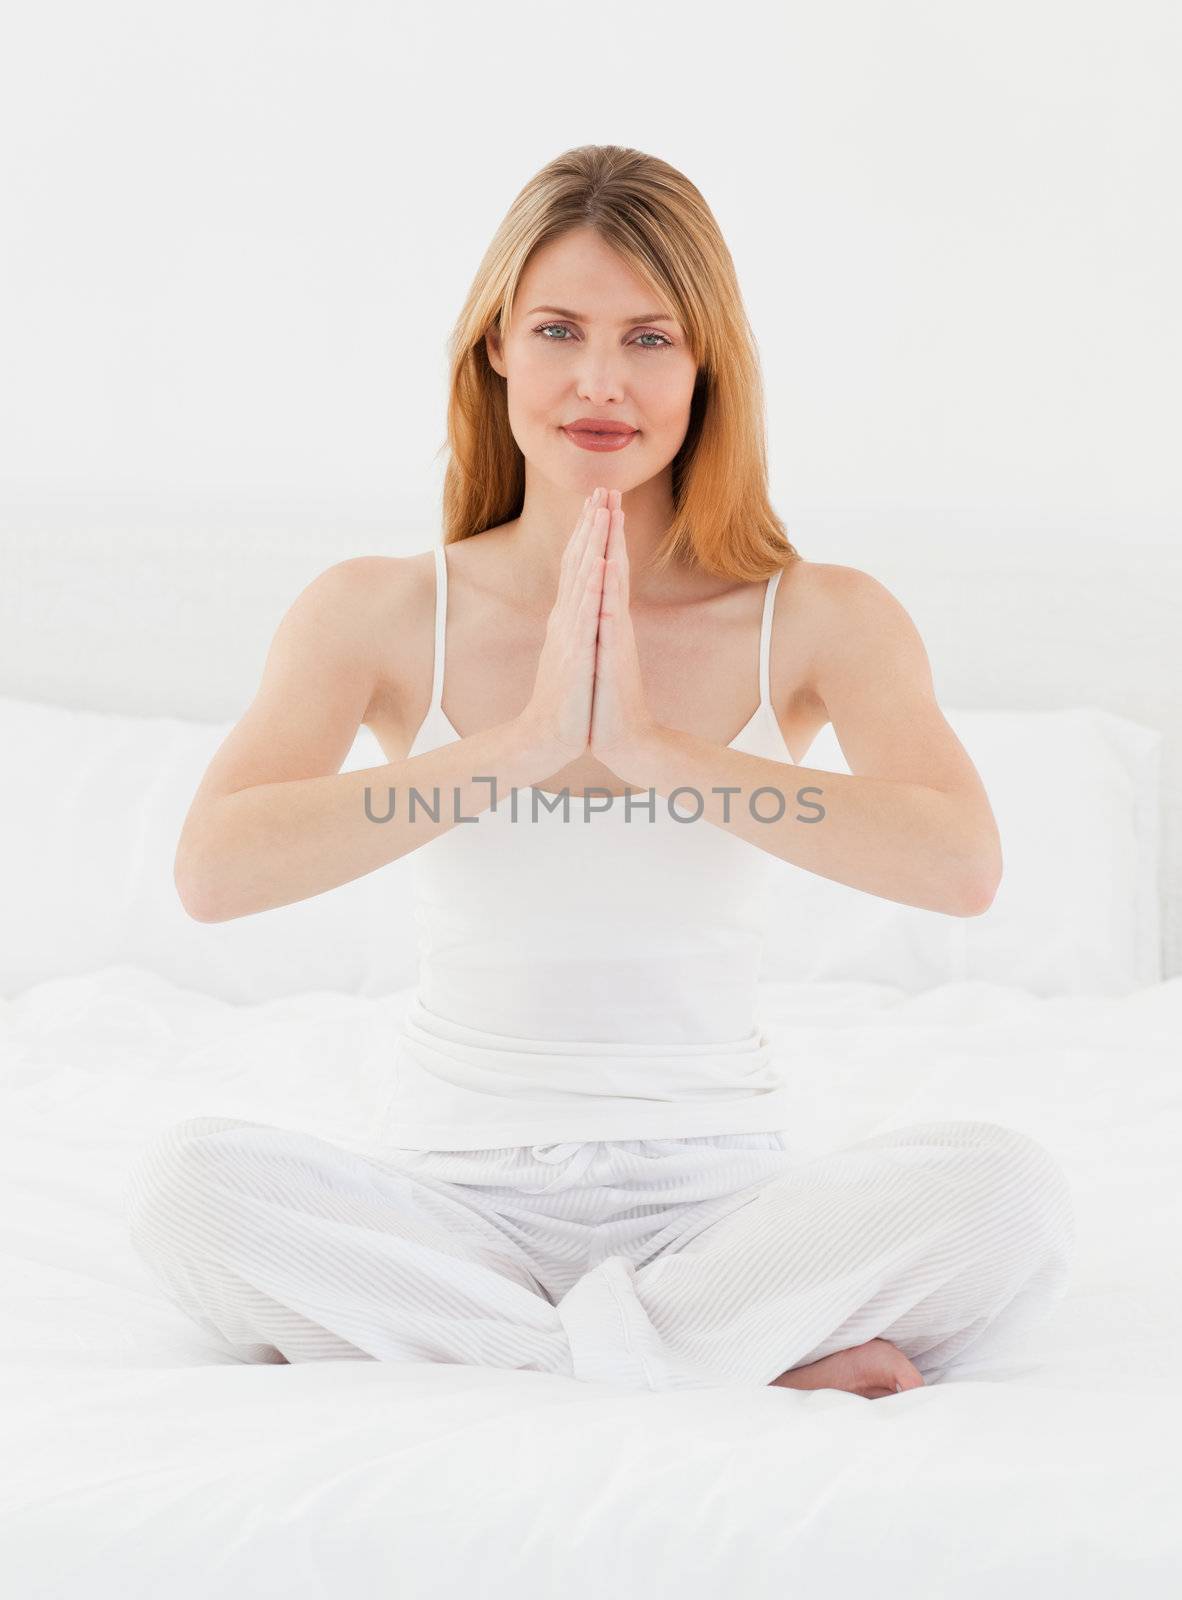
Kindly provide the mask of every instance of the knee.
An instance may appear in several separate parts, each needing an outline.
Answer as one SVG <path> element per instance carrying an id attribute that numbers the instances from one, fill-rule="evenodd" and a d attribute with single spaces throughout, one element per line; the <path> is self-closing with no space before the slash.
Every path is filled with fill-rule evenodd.
<path id="1" fill-rule="evenodd" d="M 1074 1207 L 1070 1186 L 1062 1168 L 1045 1146 L 1029 1135 L 1011 1127 L 987 1121 L 970 1121 L 953 1124 L 959 1142 L 963 1141 L 966 1165 L 988 1191 L 989 1201 L 1024 1229 L 1036 1231 L 1066 1248 L 1074 1238 Z"/>
<path id="2" fill-rule="evenodd" d="M 1024 1175 L 1028 1181 L 1053 1186 L 1066 1181 L 1060 1166 L 1044 1145 L 1026 1133 L 1012 1127 L 990 1121 L 971 1120 L 951 1124 L 968 1146 L 983 1153 L 1000 1167 Z"/>
<path id="3" fill-rule="evenodd" d="M 169 1125 L 152 1137 L 134 1160 L 124 1187 L 124 1216 L 134 1236 L 167 1219 L 172 1219 L 190 1209 L 217 1159 L 216 1135 L 243 1125 L 240 1121 L 223 1117 L 197 1116 Z"/>

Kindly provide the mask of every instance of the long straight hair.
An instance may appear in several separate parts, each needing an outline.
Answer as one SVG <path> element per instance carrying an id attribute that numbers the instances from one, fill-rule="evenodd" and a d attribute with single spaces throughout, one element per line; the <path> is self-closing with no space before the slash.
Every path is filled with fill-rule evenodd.
<path id="1" fill-rule="evenodd" d="M 654 572 L 681 561 L 739 582 L 763 580 L 800 557 L 769 502 L 763 388 L 756 344 L 743 306 L 731 255 L 704 197 L 682 173 L 657 157 L 624 146 L 588 145 L 567 150 L 542 168 L 517 195 L 487 248 L 448 342 L 449 388 L 443 510 L 444 544 L 458 542 L 521 515 L 525 489 L 524 458 L 510 428 L 506 382 L 490 365 L 484 340 L 494 324 L 505 341 L 519 280 L 535 250 L 575 228 L 591 227 L 654 293 L 671 304 L 685 330 L 698 367 L 687 434 L 671 466 L 674 516 L 653 561 Z"/>

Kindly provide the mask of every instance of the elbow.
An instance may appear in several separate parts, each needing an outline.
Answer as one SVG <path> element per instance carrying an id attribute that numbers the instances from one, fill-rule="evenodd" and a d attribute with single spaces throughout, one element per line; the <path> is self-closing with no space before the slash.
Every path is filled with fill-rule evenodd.
<path id="1" fill-rule="evenodd" d="M 226 854 L 223 839 L 206 814 L 197 819 L 191 811 L 186 820 L 176 847 L 173 866 L 174 886 L 186 915 L 196 922 L 210 924 L 231 920 L 238 913 L 227 909 L 225 893 L 218 886 L 225 881 L 224 863 Z"/>
<path id="2" fill-rule="evenodd" d="M 1000 866 L 992 863 L 969 876 L 963 884 L 954 914 L 964 917 L 981 916 L 989 910 L 995 898 L 1002 876 Z"/>
<path id="3" fill-rule="evenodd" d="M 174 870 L 174 886 L 181 904 L 187 916 L 198 923 L 217 923 L 228 919 L 216 903 L 207 875 L 196 871 L 192 863 L 178 857 Z"/>
<path id="4" fill-rule="evenodd" d="M 181 904 L 187 916 L 198 923 L 210 924 L 228 920 L 213 905 L 211 901 L 203 897 L 190 886 L 183 886 L 178 883 L 177 890 Z"/>

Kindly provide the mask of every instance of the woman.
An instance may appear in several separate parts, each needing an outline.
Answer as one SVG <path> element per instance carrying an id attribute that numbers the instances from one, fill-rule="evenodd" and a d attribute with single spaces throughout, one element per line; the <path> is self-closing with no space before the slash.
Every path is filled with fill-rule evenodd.
<path id="1" fill-rule="evenodd" d="M 1034 1140 L 992 1123 L 944 1122 L 889 1132 L 813 1161 L 792 1160 L 781 1132 L 789 1116 L 779 1068 L 753 1014 L 761 940 L 780 861 L 937 913 L 974 916 L 988 907 L 1001 871 L 997 830 L 977 773 L 936 706 L 924 647 L 899 604 L 864 572 L 802 560 L 768 504 L 758 362 L 725 243 L 695 186 L 660 160 L 612 145 L 567 151 L 519 194 L 484 259 L 453 338 L 444 546 L 414 558 L 360 558 L 331 567 L 301 594 L 276 633 L 258 696 L 212 762 L 190 810 L 177 853 L 177 887 L 192 916 L 219 921 L 318 894 L 413 851 L 421 978 L 399 1041 L 382 1141 L 364 1153 L 285 1129 L 219 1117 L 192 1118 L 160 1134 L 136 1165 L 127 1195 L 133 1240 L 181 1306 L 249 1361 L 371 1357 L 527 1368 L 647 1388 L 770 1384 L 881 1396 L 921 1385 L 1042 1319 L 1064 1289 L 1074 1227 L 1065 1179 Z M 794 765 L 830 719 L 852 769 L 841 776 Z M 363 722 L 383 744 L 387 765 L 344 775 L 338 770 Z"/>

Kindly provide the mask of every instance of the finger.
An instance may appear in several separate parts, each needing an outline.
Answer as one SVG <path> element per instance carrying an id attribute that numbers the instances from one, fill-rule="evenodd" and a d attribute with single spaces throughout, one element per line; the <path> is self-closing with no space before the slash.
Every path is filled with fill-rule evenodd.
<path id="1" fill-rule="evenodd" d="M 568 540 L 564 555 L 571 555 L 578 553 L 580 538 L 584 533 L 589 514 L 593 509 L 593 495 L 588 495 L 584 500 L 576 523 Z"/>
<path id="2" fill-rule="evenodd" d="M 601 621 L 612 622 L 618 606 L 618 569 L 613 559 L 607 559 L 605 565 L 602 600 L 600 610 Z"/>
<path id="3" fill-rule="evenodd" d="M 585 499 L 582 511 L 564 551 L 561 565 L 556 603 L 560 605 L 568 601 L 578 581 L 581 564 L 594 513 L 593 501 L 595 497 L 591 495 Z"/>
<path id="4" fill-rule="evenodd" d="M 560 563 L 555 606 L 560 607 L 565 604 L 571 590 L 578 552 L 581 546 L 589 505 L 589 496 L 584 502 L 578 519 L 572 532 L 565 545 Z"/>
<path id="5" fill-rule="evenodd" d="M 593 570 L 595 562 L 604 558 L 609 514 L 605 508 L 600 507 L 595 513 L 592 522 L 579 571 L 578 583 L 581 587 L 586 581 L 586 575 Z"/>
<path id="6" fill-rule="evenodd" d="M 608 557 L 616 563 L 616 573 L 622 605 L 627 605 L 627 595 L 629 595 L 629 548 L 624 538 L 624 512 L 617 506 L 611 515 L 611 547 L 608 551 Z"/>
<path id="7" fill-rule="evenodd" d="M 622 612 L 629 608 L 629 596 L 630 592 L 627 548 L 623 530 L 623 511 L 617 511 L 613 518 L 613 529 L 611 545 L 608 555 L 614 566 L 614 590 L 618 609 Z"/>
<path id="8" fill-rule="evenodd" d="M 605 553 L 609 560 L 618 561 L 619 557 L 618 550 L 620 539 L 620 512 L 612 510 L 610 518 L 610 523 L 608 547 Z"/>
<path id="9" fill-rule="evenodd" d="M 568 569 L 576 582 L 585 550 L 587 541 L 593 529 L 596 513 L 603 505 L 603 496 L 601 490 L 596 490 L 586 497 L 575 528 L 564 551 L 564 562 L 568 564 Z"/>
<path id="10" fill-rule="evenodd" d="M 601 599 L 602 573 L 593 571 L 587 581 L 579 608 L 576 621 L 576 629 L 583 644 L 589 644 L 594 642 L 599 622 L 599 615 Z"/>

